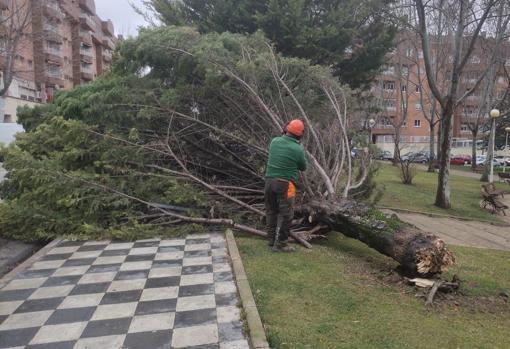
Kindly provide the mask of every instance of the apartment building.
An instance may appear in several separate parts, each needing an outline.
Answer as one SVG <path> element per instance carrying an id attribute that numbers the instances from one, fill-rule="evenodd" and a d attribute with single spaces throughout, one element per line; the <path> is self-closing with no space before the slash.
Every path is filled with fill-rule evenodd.
<path id="1" fill-rule="evenodd" d="M 29 16 L 29 24 L 24 29 L 24 34 L 17 48 L 14 63 L 14 79 L 5 98 L 3 122 L 16 122 L 15 110 L 17 106 L 29 104 L 51 102 L 56 90 L 67 89 L 88 83 L 107 70 L 112 58 L 112 53 L 118 40 L 115 35 L 113 23 L 109 20 L 102 20 L 96 13 L 94 0 L 0 0 L 0 7 L 2 18 L 7 19 L 13 15 L 13 11 L 26 11 Z M 8 31 L 9 20 L 0 21 L 1 33 Z M 5 61 L 5 54 L 0 59 L 0 69 L 3 73 Z"/>
<path id="2" fill-rule="evenodd" d="M 399 38 L 399 45 L 389 55 L 387 64 L 377 79 L 372 89 L 372 93 L 381 112 L 377 116 L 375 125 L 372 129 L 372 142 L 378 144 L 380 148 L 392 151 L 396 131 L 395 127 L 399 127 L 402 146 L 414 150 L 428 149 L 431 132 L 437 141 L 439 125 L 430 128 L 431 115 L 435 112 L 440 115 L 440 109 L 432 94 L 427 81 L 423 53 L 419 45 L 419 39 L 407 33 L 408 37 Z M 472 143 L 471 128 L 479 122 L 478 142 L 487 135 L 488 114 L 483 107 L 485 90 L 490 81 L 485 81 L 455 110 L 453 128 L 453 148 L 464 148 L 461 152 L 465 153 Z M 460 82 L 459 93 L 472 89 L 489 64 L 491 39 L 482 36 L 465 67 L 463 76 Z M 432 64 L 440 86 L 449 79 L 453 58 L 444 42 L 448 40 L 436 40 L 432 39 Z M 510 43 L 506 42 L 501 51 L 500 63 L 496 69 L 492 91 L 492 104 L 497 103 L 509 86 L 507 74 L 510 74 Z"/>

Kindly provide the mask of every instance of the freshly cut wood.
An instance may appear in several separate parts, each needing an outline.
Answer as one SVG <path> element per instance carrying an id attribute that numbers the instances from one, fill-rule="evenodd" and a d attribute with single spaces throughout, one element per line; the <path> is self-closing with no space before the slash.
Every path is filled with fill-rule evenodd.
<path id="1" fill-rule="evenodd" d="M 394 218 L 387 218 L 367 205 L 350 199 L 339 199 L 332 201 L 313 201 L 305 205 L 299 210 L 301 215 L 307 216 L 310 223 L 319 223 L 328 225 L 331 229 L 340 232 L 345 235 L 361 241 L 377 251 L 398 261 L 407 271 L 421 275 L 436 274 L 445 271 L 456 262 L 454 256 L 441 239 L 434 234 L 425 234 L 417 228 Z"/>

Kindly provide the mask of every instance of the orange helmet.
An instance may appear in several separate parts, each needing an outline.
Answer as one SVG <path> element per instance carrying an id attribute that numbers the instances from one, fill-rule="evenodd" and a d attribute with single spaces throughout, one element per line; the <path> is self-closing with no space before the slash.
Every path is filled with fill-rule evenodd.
<path id="1" fill-rule="evenodd" d="M 292 119 L 294 120 L 290 121 L 286 128 L 287 132 L 299 137 L 303 136 L 305 127 L 303 122 L 299 119 Z"/>

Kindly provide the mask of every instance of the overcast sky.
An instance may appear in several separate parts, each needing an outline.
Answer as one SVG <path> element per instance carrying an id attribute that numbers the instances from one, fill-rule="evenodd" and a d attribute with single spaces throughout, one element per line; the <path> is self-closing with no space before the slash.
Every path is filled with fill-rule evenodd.
<path id="1" fill-rule="evenodd" d="M 97 13 L 103 20 L 107 19 L 111 19 L 114 24 L 116 34 L 121 34 L 125 36 L 136 36 L 138 26 L 145 24 L 144 19 L 135 12 L 130 5 L 130 3 L 137 5 L 141 5 L 142 0 L 95 0 Z"/>

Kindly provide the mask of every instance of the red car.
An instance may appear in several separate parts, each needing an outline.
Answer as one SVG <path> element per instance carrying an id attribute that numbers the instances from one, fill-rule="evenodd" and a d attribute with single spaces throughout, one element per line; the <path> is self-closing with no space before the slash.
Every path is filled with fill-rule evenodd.
<path id="1" fill-rule="evenodd" d="M 467 155 L 459 155 L 457 156 L 453 156 L 450 160 L 450 164 L 453 165 L 462 165 L 471 164 L 471 156 Z"/>

